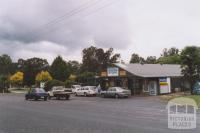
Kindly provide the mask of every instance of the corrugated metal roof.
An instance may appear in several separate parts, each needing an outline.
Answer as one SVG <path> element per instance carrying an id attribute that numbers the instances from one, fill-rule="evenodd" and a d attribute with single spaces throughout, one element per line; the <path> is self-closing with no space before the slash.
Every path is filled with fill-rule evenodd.
<path id="1" fill-rule="evenodd" d="M 164 65 L 158 64 L 125 64 L 115 63 L 115 65 L 133 74 L 134 75 L 141 77 L 178 77 L 182 76 L 181 71 L 181 67 L 180 65 L 168 64 L 162 64 Z"/>

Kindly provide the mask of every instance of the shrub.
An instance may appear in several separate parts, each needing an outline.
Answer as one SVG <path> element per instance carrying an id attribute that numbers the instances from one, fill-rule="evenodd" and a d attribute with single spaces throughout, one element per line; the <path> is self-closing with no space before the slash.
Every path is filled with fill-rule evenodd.
<path id="1" fill-rule="evenodd" d="M 67 80 L 65 82 L 65 87 L 67 88 L 71 88 L 72 84 L 73 85 L 77 83 L 75 81 Z"/>
<path id="2" fill-rule="evenodd" d="M 45 83 L 45 88 L 43 88 L 47 91 L 49 91 L 52 87 L 57 86 L 63 86 L 66 84 L 64 82 L 57 80 L 54 79 L 54 80 L 49 81 Z"/>

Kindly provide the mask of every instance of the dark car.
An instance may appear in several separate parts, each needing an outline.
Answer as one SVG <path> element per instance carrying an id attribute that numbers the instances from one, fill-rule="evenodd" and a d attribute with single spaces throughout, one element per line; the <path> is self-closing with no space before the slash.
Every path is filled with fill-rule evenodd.
<path id="1" fill-rule="evenodd" d="M 194 86 L 193 90 L 193 94 L 197 94 L 200 95 L 200 82 L 197 82 Z"/>
<path id="2" fill-rule="evenodd" d="M 106 91 L 101 91 L 101 96 L 104 97 L 109 97 L 120 98 L 129 97 L 131 94 L 130 90 L 127 90 L 120 87 L 111 87 Z"/>
<path id="3" fill-rule="evenodd" d="M 25 96 L 26 101 L 27 100 L 31 99 L 35 100 L 42 99 L 45 101 L 47 100 L 48 96 L 48 95 L 45 91 L 44 89 L 40 88 L 35 88 L 31 89 Z"/>

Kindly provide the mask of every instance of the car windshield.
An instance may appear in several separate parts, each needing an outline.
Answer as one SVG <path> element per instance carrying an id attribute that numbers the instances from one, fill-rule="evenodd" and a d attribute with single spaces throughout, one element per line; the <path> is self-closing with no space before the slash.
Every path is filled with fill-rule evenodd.
<path id="1" fill-rule="evenodd" d="M 45 90 L 40 88 L 37 88 L 36 91 L 38 93 L 45 93 Z"/>
<path id="2" fill-rule="evenodd" d="M 94 86 L 89 86 L 88 88 L 91 90 L 95 90 L 97 88 Z"/>
<path id="3" fill-rule="evenodd" d="M 116 87 L 117 90 L 120 91 L 124 91 L 124 89 L 120 87 Z"/>
<path id="4" fill-rule="evenodd" d="M 73 85 L 74 88 L 81 88 L 81 86 L 79 85 Z"/>

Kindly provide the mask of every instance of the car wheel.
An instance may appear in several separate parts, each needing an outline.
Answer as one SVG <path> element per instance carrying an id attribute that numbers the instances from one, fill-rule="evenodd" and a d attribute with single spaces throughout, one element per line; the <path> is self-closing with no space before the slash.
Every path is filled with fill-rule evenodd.
<path id="1" fill-rule="evenodd" d="M 39 99 L 36 97 L 34 97 L 34 100 L 37 101 Z"/>
<path id="2" fill-rule="evenodd" d="M 84 93 L 84 96 L 87 97 L 87 93 Z"/>
<path id="3" fill-rule="evenodd" d="M 117 94 L 115 94 L 115 98 L 118 99 L 119 97 L 119 95 Z"/>
<path id="4" fill-rule="evenodd" d="M 25 100 L 28 100 L 28 97 L 25 97 Z"/>
<path id="5" fill-rule="evenodd" d="M 60 97 L 58 96 L 55 98 L 58 100 L 60 100 Z"/>
<path id="6" fill-rule="evenodd" d="M 66 95 L 65 99 L 66 97 L 66 100 L 69 100 L 70 96 L 68 95 Z"/>
<path id="7" fill-rule="evenodd" d="M 47 101 L 47 97 L 44 97 L 44 101 Z"/>

